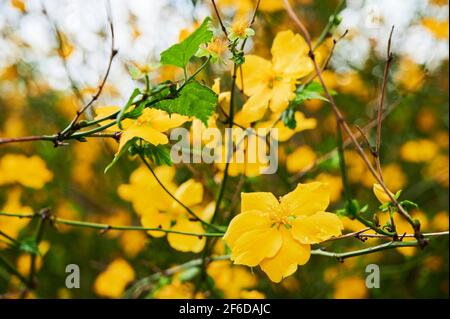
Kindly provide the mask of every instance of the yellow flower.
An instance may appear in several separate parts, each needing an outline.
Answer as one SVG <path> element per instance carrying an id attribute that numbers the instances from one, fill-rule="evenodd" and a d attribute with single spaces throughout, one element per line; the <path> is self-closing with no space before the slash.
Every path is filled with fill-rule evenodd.
<path id="1" fill-rule="evenodd" d="M 448 40 L 449 36 L 449 24 L 448 20 L 444 21 L 440 21 L 433 18 L 427 17 L 426 17 L 422 19 L 422 25 L 432 32 L 435 37 L 440 40 Z"/>
<path id="2" fill-rule="evenodd" d="M 243 290 L 242 292 L 241 290 L 240 297 L 242 299 L 264 299 L 266 298 L 264 294 L 264 293 L 261 292 L 256 290 Z"/>
<path id="3" fill-rule="evenodd" d="M 118 191 L 120 197 L 133 203 L 133 207 L 140 217 L 142 226 L 150 228 L 161 228 L 163 229 L 200 234 L 205 232 L 200 222 L 191 220 L 192 216 L 163 189 L 144 165 L 133 172 L 130 178 L 130 184 L 120 185 Z M 211 218 L 214 211 L 215 203 L 213 202 L 205 206 L 201 205 L 203 200 L 203 185 L 192 179 L 185 182 L 178 187 L 173 181 L 175 174 L 175 169 L 172 167 L 160 166 L 155 169 L 155 174 L 162 183 L 176 198 L 193 211 L 201 218 L 206 221 Z M 169 244 L 175 249 L 185 252 L 200 252 L 204 247 L 206 239 L 193 236 L 170 233 L 167 237 Z M 148 231 L 154 237 L 163 237 L 166 233 L 157 231 Z"/>
<path id="4" fill-rule="evenodd" d="M 131 121 L 131 123 L 121 134 L 118 152 L 123 148 L 126 143 L 136 137 L 140 138 L 153 145 L 167 144 L 169 140 L 167 136 L 163 133 L 173 128 L 180 126 L 188 120 L 188 117 L 177 114 L 172 114 L 170 115 L 166 112 L 161 110 L 146 108 L 143 111 L 141 116 L 136 120 Z"/>
<path id="5" fill-rule="evenodd" d="M 27 12 L 26 11 L 26 6 L 23 0 L 11 0 L 11 5 L 15 8 L 23 13 Z"/>
<path id="6" fill-rule="evenodd" d="M 408 91 L 413 92 L 418 91 L 422 87 L 425 76 L 425 72 L 423 68 L 409 58 L 402 58 L 399 64 L 398 70 L 395 72 L 394 77 L 395 82 L 399 84 Z"/>
<path id="7" fill-rule="evenodd" d="M 171 283 L 164 286 L 153 293 L 153 297 L 157 299 L 192 299 L 195 287 L 192 283 L 187 282 L 183 282 L 178 279 L 175 275 Z M 204 295 L 200 292 L 195 293 L 195 299 L 204 299 Z"/>
<path id="8" fill-rule="evenodd" d="M 12 213 L 33 213 L 33 208 L 26 206 L 22 206 L 20 199 L 22 191 L 18 188 L 14 188 L 7 193 L 7 198 L 6 202 L 2 208 L 1 211 Z M 9 236 L 13 238 L 17 238 L 21 229 L 26 226 L 29 222 L 29 220 L 16 218 L 12 218 L 7 216 L 0 216 L 0 230 Z M 0 249 L 4 246 L 0 241 Z"/>
<path id="9" fill-rule="evenodd" d="M 99 274 L 94 283 L 94 290 L 96 294 L 103 297 L 112 298 L 120 298 L 124 291 L 127 284 L 135 278 L 135 273 L 132 267 L 123 259 L 116 259 L 109 264 L 106 270 Z"/>
<path id="10" fill-rule="evenodd" d="M 440 211 L 433 217 L 432 222 L 432 226 L 433 230 L 439 231 L 443 231 L 448 230 L 449 226 L 449 216 L 448 212 L 444 211 Z"/>
<path id="11" fill-rule="evenodd" d="M 123 232 L 119 240 L 119 242 L 122 248 L 126 255 L 130 257 L 134 257 L 144 249 L 146 245 L 147 240 L 147 236 L 142 232 L 124 231 L 126 232 Z"/>
<path id="12" fill-rule="evenodd" d="M 290 30 L 279 32 L 275 38 L 271 49 L 272 55 L 272 62 L 255 55 L 246 55 L 245 62 L 242 67 L 242 82 L 241 79 L 241 72 L 238 72 L 237 84 L 240 89 L 244 89 L 245 93 L 250 96 L 240 112 L 236 116 L 236 121 L 243 120 L 249 122 L 254 122 L 261 119 L 264 115 L 268 106 L 274 112 L 278 113 L 284 111 L 295 95 L 294 93 L 296 81 L 312 72 L 314 67 L 312 62 L 308 55 L 309 49 L 304 39 Z"/>
<path id="13" fill-rule="evenodd" d="M 0 185 L 8 184 L 16 182 L 31 188 L 40 189 L 53 178 L 53 174 L 47 169 L 46 164 L 41 158 L 35 155 L 30 157 L 18 154 L 7 154 L 0 159 Z"/>
<path id="14" fill-rule="evenodd" d="M 443 155 L 439 154 L 432 159 L 427 165 L 427 166 L 424 170 L 423 175 L 434 180 L 444 187 L 449 187 L 449 159 L 447 155 Z"/>
<path id="15" fill-rule="evenodd" d="M 337 202 L 341 197 L 342 189 L 343 191 L 342 178 L 339 176 L 335 176 L 330 174 L 324 173 L 320 173 L 320 174 L 316 176 L 315 180 L 323 183 L 327 184 L 330 191 L 330 201 L 333 202 Z"/>
<path id="16" fill-rule="evenodd" d="M 313 118 L 306 118 L 302 112 L 295 112 L 296 127 L 295 129 L 291 129 L 285 126 L 283 122 L 279 120 L 281 114 L 277 113 L 272 113 L 271 117 L 269 121 L 262 122 L 255 126 L 256 129 L 261 128 L 268 128 L 266 129 L 273 128 L 278 129 L 278 141 L 283 142 L 288 140 L 296 133 L 316 128 L 317 124 L 317 120 Z M 247 124 L 243 126 L 248 126 Z"/>
<path id="17" fill-rule="evenodd" d="M 400 154 L 403 160 L 410 162 L 416 162 L 414 163 L 422 162 L 426 162 L 432 160 L 437 154 L 438 150 L 438 146 L 432 141 L 425 139 L 421 139 L 417 140 L 413 140 L 409 141 L 402 145 L 400 150 Z"/>
<path id="18" fill-rule="evenodd" d="M 214 279 L 215 286 L 223 292 L 225 298 L 234 299 L 240 298 L 243 291 L 243 289 L 254 287 L 257 283 L 256 277 L 250 273 L 244 268 L 240 266 L 234 266 L 228 261 L 224 260 L 222 261 L 214 261 L 208 265 L 207 271 L 208 275 Z"/>
<path id="19" fill-rule="evenodd" d="M 58 54 L 64 59 L 65 59 L 69 58 L 72 54 L 74 50 L 74 46 L 70 41 L 68 37 L 65 33 L 59 31 L 58 33 L 58 37 L 59 45 Z"/>
<path id="20" fill-rule="evenodd" d="M 16 262 L 18 271 L 24 276 L 28 276 L 30 271 L 31 259 L 31 255 L 29 254 L 21 254 L 18 258 Z M 36 258 L 35 263 L 35 268 L 37 272 L 41 269 L 43 262 L 43 258 L 50 248 L 50 243 L 46 241 L 41 241 L 38 246 L 39 254 Z"/>
<path id="21" fill-rule="evenodd" d="M 294 152 L 288 155 L 286 160 L 286 164 L 288 172 L 293 173 L 300 172 L 312 166 L 317 158 L 315 152 L 308 146 L 302 146 L 297 148 Z"/>
<path id="22" fill-rule="evenodd" d="M 349 277 L 345 277 L 338 280 L 335 285 L 335 290 L 332 298 L 339 299 L 363 299 L 368 297 L 368 291 L 364 279 L 356 276 L 351 276 Z"/>
<path id="23" fill-rule="evenodd" d="M 391 202 L 391 200 L 388 194 L 382 187 L 380 184 L 376 183 L 374 183 L 373 186 L 373 192 L 377 198 L 382 204 L 386 203 Z M 394 197 L 394 194 L 388 190 L 389 194 L 393 197 Z"/>
<path id="24" fill-rule="evenodd" d="M 224 237 L 224 241 L 231 249 L 231 259 L 236 264 L 246 265 L 252 267 L 259 265 L 272 281 L 279 282 L 284 278 L 294 273 L 299 265 L 307 263 L 310 257 L 310 245 L 322 242 L 334 236 L 339 236 L 343 227 L 339 218 L 335 214 L 324 212 L 329 203 L 329 192 L 325 184 L 317 182 L 305 184 L 298 184 L 297 188 L 283 197 L 279 200 L 271 193 L 262 192 L 241 194 L 241 212 L 231 222 Z"/>

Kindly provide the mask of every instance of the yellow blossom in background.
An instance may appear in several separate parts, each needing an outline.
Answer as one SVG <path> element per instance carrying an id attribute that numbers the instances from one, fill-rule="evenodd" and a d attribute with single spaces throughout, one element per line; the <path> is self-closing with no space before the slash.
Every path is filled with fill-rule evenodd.
<path id="1" fill-rule="evenodd" d="M 297 266 L 307 263 L 310 257 L 310 245 L 322 242 L 334 236 L 339 236 L 343 227 L 339 218 L 335 214 L 324 212 L 329 203 L 329 192 L 325 184 L 316 182 L 305 184 L 298 184 L 297 188 L 283 197 L 279 200 L 271 193 L 258 192 L 241 194 L 241 213 L 234 217 L 229 226 L 223 239 L 231 249 L 231 259 L 236 264 L 246 265 L 252 267 L 259 265 L 272 281 L 279 282 L 284 278 L 292 274 L 297 270 Z M 258 249 L 254 249 L 257 245 Z"/>
<path id="2" fill-rule="evenodd" d="M 431 224 L 431 228 L 434 230 L 439 231 L 443 231 L 448 230 L 449 226 L 449 216 L 448 212 L 444 211 L 441 211 L 439 212 L 433 216 Z"/>
<path id="3" fill-rule="evenodd" d="M 317 157 L 314 151 L 308 146 L 302 146 L 297 148 L 294 152 L 288 155 L 286 159 L 286 165 L 288 172 L 293 173 L 300 172 L 311 167 L 314 163 Z"/>
<path id="4" fill-rule="evenodd" d="M 321 173 L 315 177 L 315 181 L 321 182 L 328 185 L 328 188 L 330 192 L 330 201 L 333 202 L 337 202 L 341 197 L 343 189 L 342 180 L 343 179 L 339 176 L 332 175 L 327 173 Z"/>
<path id="5" fill-rule="evenodd" d="M 436 155 L 438 151 L 438 147 L 433 141 L 425 139 L 421 139 L 417 140 L 412 140 L 407 142 L 402 145 L 400 150 L 400 154 L 403 160 L 416 163 L 422 162 L 426 162 L 432 160 Z"/>
<path id="6" fill-rule="evenodd" d="M 258 123 L 255 128 L 265 128 L 270 129 L 274 128 L 278 130 L 278 141 L 283 142 L 287 141 L 295 134 L 306 130 L 310 130 L 316 128 L 317 124 L 317 120 L 313 118 L 308 118 L 301 112 L 295 112 L 296 127 L 295 129 L 291 129 L 284 125 L 284 124 L 280 119 L 281 114 L 273 113 L 271 116 L 270 120 Z"/>
<path id="7" fill-rule="evenodd" d="M 11 213 L 21 213 L 28 214 L 33 213 L 33 208 L 26 206 L 22 206 L 20 199 L 21 198 L 22 190 L 19 188 L 14 188 L 8 192 L 6 201 L 3 205 L 1 211 Z M 21 229 L 26 226 L 30 221 L 26 219 L 14 218 L 0 215 L 0 230 L 9 236 L 13 238 L 17 238 Z M 3 243 L 0 241 L 0 248 L 4 247 Z"/>
<path id="8" fill-rule="evenodd" d="M 297 80 L 307 75 L 313 71 L 313 65 L 311 60 L 308 56 L 308 47 L 304 39 L 299 35 L 289 30 L 280 32 L 277 34 L 273 42 L 271 51 L 272 55 L 272 62 L 255 55 L 246 55 L 245 62 L 242 67 L 242 73 L 243 81 L 241 81 L 241 72 L 238 72 L 237 84 L 239 88 L 244 90 L 249 97 L 242 109 L 236 116 L 237 123 L 244 122 L 250 123 L 261 119 L 269 106 L 273 112 L 278 113 L 284 111 L 287 107 L 289 103 L 294 97 L 295 84 Z M 296 61 L 295 65 L 292 61 Z"/>
<path id="9" fill-rule="evenodd" d="M 61 57 L 65 59 L 69 58 L 72 54 L 74 50 L 74 46 L 71 42 L 66 34 L 60 31 L 58 31 L 58 38 L 59 44 L 58 53 Z"/>
<path id="10" fill-rule="evenodd" d="M 133 172 L 130 178 L 130 184 L 126 184 L 119 186 L 118 192 L 121 197 L 126 200 L 132 202 L 134 208 L 140 217 L 142 225 L 149 228 L 159 228 L 177 231 L 200 234 L 205 233 L 200 222 L 191 220 L 192 216 L 187 213 L 185 208 L 175 201 L 159 184 L 146 167 L 142 166 Z M 210 220 L 214 211 L 214 203 L 210 203 L 206 205 L 202 205 L 203 197 L 203 188 L 202 184 L 192 179 L 178 186 L 173 181 L 175 174 L 175 168 L 162 166 L 155 169 L 155 173 L 161 182 L 173 195 L 176 198 L 193 211 L 204 220 Z M 170 245 L 175 249 L 187 252 L 187 251 L 198 252 L 203 249 L 206 239 L 195 236 L 191 236 L 171 233 L 167 237 Z M 148 232 L 154 237 L 161 237 L 165 236 L 165 232 L 153 231 Z"/>
<path id="11" fill-rule="evenodd" d="M 242 293 L 244 289 L 252 288 L 257 284 L 257 280 L 255 275 L 249 272 L 248 270 L 241 266 L 236 266 L 232 265 L 229 261 L 223 260 L 225 261 L 214 261 L 208 265 L 207 271 L 208 275 L 214 278 L 215 286 L 223 292 L 225 298 L 234 299 L 240 298 Z"/>
<path id="12" fill-rule="evenodd" d="M 147 236 L 142 232 L 130 231 L 126 231 L 121 234 L 119 241 L 122 248 L 126 255 L 132 258 L 137 256 L 140 252 L 144 250 L 148 241 Z"/>
<path id="13" fill-rule="evenodd" d="M 22 0 L 11 0 L 10 2 L 12 6 L 23 13 L 27 12 L 26 11 L 26 6 L 24 1 Z"/>
<path id="14" fill-rule="evenodd" d="M 434 180 L 444 187 L 448 188 L 449 184 L 449 159 L 448 155 L 443 155 L 439 154 L 432 159 L 431 160 L 424 169 L 423 174 L 426 178 L 430 178 Z"/>
<path id="15" fill-rule="evenodd" d="M 266 298 L 264 294 L 264 293 L 261 292 L 256 290 L 242 290 L 239 297 L 241 299 L 264 299 Z"/>
<path id="16" fill-rule="evenodd" d="M 98 275 L 94 283 L 94 290 L 96 294 L 102 297 L 111 298 L 120 298 L 122 295 L 128 283 L 135 279 L 135 273 L 132 267 L 123 259 L 119 258 L 112 261 L 104 271 Z"/>
<path id="17" fill-rule="evenodd" d="M 413 92 L 418 91 L 422 87 L 425 76 L 425 72 L 421 66 L 417 64 L 409 58 L 401 58 L 397 71 L 394 74 L 394 81 L 408 91 Z"/>
<path id="18" fill-rule="evenodd" d="M 412 227 L 406 219 L 398 213 L 395 213 L 393 218 L 395 225 L 397 233 L 401 236 L 406 233 L 407 234 L 414 234 L 414 231 Z M 416 210 L 410 213 L 413 219 L 419 219 L 421 226 L 421 231 L 424 232 L 427 230 L 429 222 L 426 214 L 421 211 Z M 414 255 L 418 248 L 416 247 L 401 247 L 396 250 L 405 256 L 410 256 Z M 389 222 L 389 213 L 377 213 L 379 220 L 380 225 L 383 226 Z M 413 237 L 403 238 L 403 241 L 413 241 L 417 240 Z"/>
<path id="19" fill-rule="evenodd" d="M 442 21 L 429 17 L 426 17 L 422 19 L 422 25 L 432 32 L 435 37 L 440 40 L 448 40 L 449 36 L 449 24 L 448 20 Z"/>
<path id="20" fill-rule="evenodd" d="M 178 279 L 175 275 L 171 283 L 164 286 L 153 293 L 153 298 L 160 299 L 192 299 L 193 297 L 195 286 L 191 283 L 187 282 L 183 282 Z M 204 299 L 204 295 L 200 292 L 195 293 L 195 299 Z"/>
<path id="21" fill-rule="evenodd" d="M 26 157 L 25 155 L 17 154 L 5 154 L 0 160 L 0 185 L 15 183 L 18 183 L 24 186 L 37 189 L 41 189 L 45 184 L 52 180 L 53 176 L 52 172 L 48 170 L 45 162 L 38 156 L 34 155 L 30 157 Z"/>
<path id="22" fill-rule="evenodd" d="M 24 276 L 28 276 L 30 271 L 31 259 L 31 255 L 29 254 L 21 254 L 18 258 L 16 262 L 18 271 Z M 50 243 L 47 241 L 43 241 L 41 242 L 40 242 L 38 247 L 39 253 L 40 254 L 36 256 L 35 263 L 35 270 L 38 271 L 41 269 L 43 262 L 43 257 L 46 255 L 50 248 Z"/>
<path id="23" fill-rule="evenodd" d="M 95 174 L 97 173 L 94 166 L 102 150 L 102 144 L 100 140 L 93 140 L 88 142 L 76 143 L 73 148 L 74 152 L 74 158 L 76 165 L 72 166 L 72 172 L 71 176 L 74 181 L 78 184 L 87 187 L 92 187 L 93 183 L 95 183 Z"/>
<path id="24" fill-rule="evenodd" d="M 404 173 L 400 165 L 396 163 L 391 163 L 382 167 L 383 179 L 386 185 L 391 191 L 396 192 L 401 189 L 406 185 L 407 181 L 407 177 Z M 364 173 L 364 177 L 361 182 L 365 187 L 372 188 L 373 184 L 377 182 L 375 178 L 367 168 Z"/>
<path id="25" fill-rule="evenodd" d="M 345 277 L 338 280 L 335 284 L 335 289 L 333 294 L 333 298 L 338 299 L 363 299 L 368 297 L 368 291 L 365 282 L 365 280 L 359 277 L 355 276 L 348 276 L 350 277 Z"/>

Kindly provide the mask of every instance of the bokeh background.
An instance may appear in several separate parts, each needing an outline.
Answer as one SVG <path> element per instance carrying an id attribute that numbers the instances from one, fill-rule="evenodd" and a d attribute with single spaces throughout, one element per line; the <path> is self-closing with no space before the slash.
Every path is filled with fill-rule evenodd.
<path id="1" fill-rule="evenodd" d="M 336 99 L 350 122 L 364 127 L 373 120 L 383 77 L 384 58 L 390 29 L 395 24 L 393 40 L 394 60 L 389 81 L 386 105 L 389 113 L 384 123 L 382 157 L 386 183 L 392 191 L 404 190 L 402 196 L 419 204 L 413 215 L 421 220 L 424 231 L 448 231 L 448 47 L 448 0 L 416 0 L 394 1 L 347 0 L 340 14 L 341 24 L 333 31 L 336 38 L 349 31 L 338 43 L 325 76 L 328 85 L 338 93 Z M 89 101 L 104 73 L 111 52 L 106 2 L 81 0 L 0 0 L 0 138 L 39 134 L 53 134 L 65 127 L 81 104 L 80 100 Z M 58 217 L 120 225 L 139 225 L 131 204 L 119 197 L 118 188 L 127 183 L 132 172 L 139 166 L 137 161 L 123 160 L 107 174 L 102 173 L 114 155 L 117 145 L 113 139 L 91 139 L 86 143 L 72 141 L 68 146 L 56 148 L 47 142 L 0 145 L 0 210 L 27 214 L 49 206 Z M 214 262 L 207 271 L 216 289 L 203 293 L 202 297 L 251 298 L 448 298 L 448 237 L 438 237 L 425 250 L 411 249 L 383 252 L 347 260 L 343 263 L 317 256 L 280 284 L 272 284 L 259 270 L 233 266 L 228 261 Z M 77 298 L 118 297 L 136 280 L 198 257 L 194 254 L 177 252 L 168 245 L 165 238 L 153 238 L 141 232 L 109 232 L 102 234 L 97 231 L 58 226 L 46 229 L 40 248 L 37 290 L 26 296 L 33 298 Z M 214 16 L 210 1 L 166 0 L 110 0 L 118 53 L 102 95 L 95 106 L 123 105 L 135 86 L 143 85 L 131 79 L 126 67 L 131 64 L 152 69 L 151 80 L 156 83 L 181 76 L 171 68 L 153 69 L 162 51 L 189 33 L 207 16 Z M 294 183 L 316 179 L 332 184 L 332 209 L 343 208 L 342 191 L 335 147 L 335 121 L 329 106 L 321 100 L 309 100 L 300 109 L 307 117 L 317 119 L 316 128 L 298 133 L 290 140 L 281 144 L 279 172 L 273 176 L 258 176 L 245 179 L 244 191 L 269 191 L 282 195 L 291 190 Z M 254 27 L 256 34 L 247 44 L 246 51 L 270 58 L 271 41 L 280 30 L 295 29 L 279 0 L 263 0 Z M 314 37 L 318 37 L 340 1 L 292 0 L 292 4 Z M 140 297 L 159 298 L 190 297 L 194 288 L 189 273 L 158 278 Z M 346 153 L 352 189 L 358 199 L 375 209 L 378 205 L 371 191 L 373 180 L 354 151 L 349 148 Z M 26 240 L 35 229 L 35 221 L 8 218 L 0 215 L 0 230 L 19 240 Z M 217 0 L 218 5 L 226 22 L 251 15 L 256 1 Z M 29 253 L 9 248 L 0 241 L 0 250 L 25 276 L 29 271 Z M 0 267 L 0 297 L 11 298 L 20 296 L 20 283 Z M 381 269 L 381 289 L 366 289 L 364 282 L 366 264 L 377 263 Z M 225 87 L 229 82 L 229 64 L 210 67 L 199 76 L 210 85 L 216 77 L 221 77 Z M 81 289 L 65 289 L 66 264 L 79 264 L 81 273 Z M 376 242 L 351 241 L 333 243 L 330 247 L 336 250 L 357 249 Z M 176 180 L 180 183 L 192 177 L 192 171 L 184 166 L 176 166 Z M 214 175 L 200 169 L 212 194 L 218 188 Z M 348 231 L 362 229 L 355 221 L 343 220 Z M 239 177 L 232 177 L 230 188 L 239 183 Z M 317 160 L 321 163 L 311 169 L 311 164 Z M 75 86 L 79 92 L 78 97 L 70 86 Z"/>

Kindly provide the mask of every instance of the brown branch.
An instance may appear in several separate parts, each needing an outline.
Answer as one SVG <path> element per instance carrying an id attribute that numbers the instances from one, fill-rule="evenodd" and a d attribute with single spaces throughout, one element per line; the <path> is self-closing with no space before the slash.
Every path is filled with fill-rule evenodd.
<path id="1" fill-rule="evenodd" d="M 391 202 L 397 207 L 398 211 L 414 228 L 416 237 L 421 246 L 424 247 L 427 243 L 424 239 L 420 231 L 420 223 L 414 221 L 407 211 L 401 206 L 388 189 L 384 182 L 370 162 L 370 161 L 346 121 L 342 113 L 338 107 L 333 97 L 330 93 L 321 73 L 320 69 L 315 58 L 312 45 L 311 37 L 308 31 L 299 19 L 293 10 L 288 0 L 284 0 L 285 7 L 288 14 L 298 27 L 303 34 L 309 48 L 309 56 L 313 63 L 315 71 L 324 90 L 326 96 L 329 101 L 333 111 L 339 124 L 350 138 L 360 156 L 371 173 L 389 197 Z"/>
<path id="2" fill-rule="evenodd" d="M 109 1 L 108 4 L 108 22 L 110 30 L 111 36 L 111 50 L 109 60 L 107 66 L 106 71 L 98 87 L 97 91 L 92 97 L 90 101 L 86 104 L 79 110 L 77 111 L 75 116 L 69 125 L 62 131 L 58 135 L 62 136 L 66 136 L 72 132 L 76 128 L 76 124 L 81 115 L 88 109 L 97 101 L 101 94 L 109 76 L 113 61 L 118 52 L 118 51 L 115 47 L 115 37 L 114 26 L 112 20 L 112 15 L 110 11 Z"/>

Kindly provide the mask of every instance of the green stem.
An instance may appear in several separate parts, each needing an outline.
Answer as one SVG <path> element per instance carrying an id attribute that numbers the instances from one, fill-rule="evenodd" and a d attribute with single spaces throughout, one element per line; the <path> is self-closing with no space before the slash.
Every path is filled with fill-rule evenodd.
<path id="1" fill-rule="evenodd" d="M 376 246 L 354 251 L 343 253 L 329 252 L 319 249 L 310 251 L 312 255 L 319 255 L 329 257 L 333 257 L 342 260 L 353 257 L 365 255 L 373 253 L 380 251 L 386 250 L 403 247 L 419 247 L 420 243 L 417 241 L 410 241 L 406 242 L 396 241 L 393 241 Z"/>
<path id="2" fill-rule="evenodd" d="M 28 287 L 29 284 L 26 278 L 21 274 L 18 271 L 15 267 L 16 266 L 12 265 L 0 252 L 0 265 L 4 265 L 2 266 L 11 274 L 15 276 L 24 284 Z"/>
<path id="3" fill-rule="evenodd" d="M 342 9 L 346 1 L 342 0 L 341 0 L 333 13 L 329 18 L 329 20 L 327 24 L 319 36 L 319 37 L 316 43 L 313 48 L 314 51 L 322 44 L 329 35 L 330 32 L 332 27 L 336 24 L 335 20 L 338 14 Z"/>
<path id="4" fill-rule="evenodd" d="M 165 186 L 160 180 L 148 162 L 145 158 L 141 153 L 137 153 L 145 165 L 147 167 L 158 183 L 169 196 L 173 199 L 181 206 L 186 210 L 188 214 L 189 214 L 198 221 L 202 223 L 202 224 L 215 230 L 220 232 L 221 230 L 216 226 L 211 223 L 209 223 L 205 221 L 201 218 L 187 206 L 174 196 Z"/>
<path id="5" fill-rule="evenodd" d="M 56 224 L 63 224 L 75 227 L 97 229 L 106 231 L 110 230 L 127 231 L 151 231 L 169 233 L 191 236 L 200 237 L 223 237 L 224 234 L 220 232 L 216 233 L 195 233 L 179 231 L 165 229 L 159 228 L 152 228 L 137 226 L 115 226 L 113 225 L 96 223 L 80 221 L 64 219 L 60 218 L 52 217 L 51 221 Z M 14 213 L 0 212 L 0 215 L 12 217 L 23 218 L 32 218 L 37 214 L 24 214 Z"/>
<path id="6" fill-rule="evenodd" d="M 35 287 L 35 275 L 37 270 L 36 267 L 36 262 L 37 254 L 35 253 L 31 253 L 30 255 L 31 259 L 30 264 L 30 271 L 28 279 L 29 285 L 29 287 Z M 35 243 L 36 247 L 38 247 L 43 235 L 45 220 L 47 219 L 47 215 L 38 215 L 39 217 L 38 224 L 36 230 L 35 239 Z"/>

